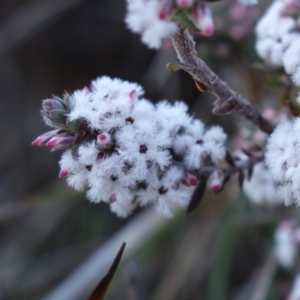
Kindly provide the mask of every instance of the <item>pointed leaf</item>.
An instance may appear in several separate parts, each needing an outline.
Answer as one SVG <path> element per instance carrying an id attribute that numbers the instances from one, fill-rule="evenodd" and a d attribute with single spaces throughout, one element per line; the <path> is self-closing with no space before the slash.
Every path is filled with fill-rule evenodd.
<path id="1" fill-rule="evenodd" d="M 253 171 L 253 166 L 254 168 L 253 164 L 248 170 L 248 176 L 247 177 L 248 181 L 250 181 L 252 177 Z"/>
<path id="2" fill-rule="evenodd" d="M 166 65 L 166 67 L 169 71 L 174 72 L 181 69 L 188 72 L 189 71 L 193 70 L 194 68 L 193 66 L 188 64 L 177 61 L 175 62 L 171 62 Z"/>
<path id="3" fill-rule="evenodd" d="M 290 101 L 285 101 L 286 106 L 287 105 L 292 116 L 297 117 L 299 117 L 300 113 L 300 109 L 299 105 L 295 104 Z"/>
<path id="4" fill-rule="evenodd" d="M 191 17 L 191 12 L 190 14 L 189 10 L 180 10 L 175 16 L 178 22 L 184 27 L 190 28 L 191 29 L 195 31 L 198 31 L 198 29 L 194 22 L 193 21 Z"/>
<path id="5" fill-rule="evenodd" d="M 126 244 L 124 241 L 112 264 L 107 274 L 103 278 L 92 293 L 87 300 L 103 300 L 107 290 L 112 280 L 117 268 L 119 264 L 126 245 Z"/>
<path id="6" fill-rule="evenodd" d="M 245 177 L 244 172 L 245 171 L 241 170 L 239 172 L 238 180 L 241 191 L 242 190 L 244 179 Z"/>
<path id="7" fill-rule="evenodd" d="M 222 192 L 225 186 L 229 181 L 231 177 L 232 176 L 226 175 L 228 176 L 225 176 L 222 187 L 221 188 L 216 194 L 218 194 Z"/>
<path id="8" fill-rule="evenodd" d="M 205 92 L 207 91 L 207 87 L 202 83 L 194 78 L 195 84 L 197 88 L 200 92 Z"/>
<path id="9" fill-rule="evenodd" d="M 67 123 L 68 127 L 73 131 L 85 130 L 87 127 L 87 123 L 85 118 L 80 118 L 70 121 L 68 119 Z"/>
<path id="10" fill-rule="evenodd" d="M 67 120 L 66 114 L 69 113 L 65 110 L 57 109 L 50 111 L 50 115 L 52 119 L 55 123 L 62 124 L 66 124 L 66 118 Z"/>
<path id="11" fill-rule="evenodd" d="M 265 77 L 267 82 L 270 86 L 275 88 L 279 88 L 281 89 L 285 87 L 285 86 L 280 77 L 276 74 L 266 74 Z"/>
<path id="12" fill-rule="evenodd" d="M 226 151 L 226 154 L 225 159 L 228 164 L 232 167 L 236 166 L 235 165 L 235 163 L 234 159 L 229 151 Z"/>
<path id="13" fill-rule="evenodd" d="M 203 198 L 206 188 L 206 178 L 202 178 L 199 182 L 198 186 L 195 189 L 191 199 L 188 206 L 186 213 L 186 215 L 188 215 L 196 209 L 200 203 Z"/>

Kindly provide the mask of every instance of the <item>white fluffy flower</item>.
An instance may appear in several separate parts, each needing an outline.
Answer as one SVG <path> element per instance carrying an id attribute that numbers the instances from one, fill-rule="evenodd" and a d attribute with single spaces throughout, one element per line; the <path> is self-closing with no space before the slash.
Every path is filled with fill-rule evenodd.
<path id="1" fill-rule="evenodd" d="M 258 55 L 268 63 L 277 66 L 283 66 L 283 58 L 285 53 L 289 48 L 300 36 L 296 20 L 290 16 L 285 13 L 286 10 L 292 3 L 281 0 L 275 0 L 269 8 L 265 14 L 260 20 L 257 25 L 255 30 L 257 37 L 256 48 Z"/>
<path id="2" fill-rule="evenodd" d="M 293 80 L 295 84 L 299 86 L 300 84 L 300 37 L 298 36 L 299 37 L 295 38 L 292 44 L 285 53 L 283 57 L 283 64 L 287 73 L 291 75 Z"/>
<path id="3" fill-rule="evenodd" d="M 66 148 L 71 148 L 64 152 L 60 161 L 61 170 L 59 177 L 67 177 L 68 184 L 77 190 L 87 190 L 87 198 L 92 202 L 105 202 L 109 204 L 112 211 L 122 217 L 126 217 L 137 207 L 152 205 L 159 214 L 166 217 L 172 216 L 171 207 L 175 204 L 182 206 L 187 204 L 190 197 L 190 191 L 183 184 L 190 186 L 191 182 L 186 180 L 188 170 L 196 169 L 203 165 L 217 164 L 219 160 L 223 159 L 226 151 L 224 145 L 227 136 L 220 127 L 214 126 L 207 130 L 201 121 L 192 119 L 187 113 L 187 106 L 181 102 L 177 102 L 172 106 L 164 100 L 155 106 L 143 97 L 143 89 L 137 84 L 107 77 L 102 77 L 92 82 L 91 89 L 86 88 L 75 92 L 63 101 L 61 99 L 49 100 L 43 105 L 62 105 L 62 114 L 57 116 L 56 122 L 63 121 L 61 131 L 66 135 Z M 49 117 L 52 113 L 50 107 Z"/>
<path id="4" fill-rule="evenodd" d="M 276 188 L 275 183 L 273 179 L 268 171 L 262 163 L 259 163 L 254 166 L 252 175 L 250 180 L 244 180 L 243 187 L 243 191 L 246 195 L 248 199 L 252 202 L 256 204 L 275 204 L 279 202 L 276 199 Z"/>
<path id="5" fill-rule="evenodd" d="M 173 34 L 177 31 L 177 27 L 176 23 L 171 21 L 160 19 L 159 16 L 160 2 L 156 0 L 131 0 L 128 4 L 127 9 L 128 7 L 127 15 L 125 21 L 129 29 L 136 33 L 141 33 L 142 37 L 142 41 L 151 48 L 156 49 L 160 48 L 163 39 L 169 38 Z"/>
<path id="6" fill-rule="evenodd" d="M 277 127 L 268 140 L 266 156 L 266 163 L 271 175 L 278 185 L 278 198 L 288 206 L 294 202 L 298 205 L 300 204 L 300 140 L 299 136 L 300 124 L 300 118 L 297 118 L 293 121 L 286 121 L 278 125 Z"/>
<path id="7" fill-rule="evenodd" d="M 274 237 L 275 246 L 274 248 L 274 252 L 279 264 L 284 268 L 289 269 L 292 267 L 295 261 L 298 251 L 297 246 L 294 239 L 294 226 L 295 224 L 291 221 L 282 221 L 279 225 L 275 232 Z"/>

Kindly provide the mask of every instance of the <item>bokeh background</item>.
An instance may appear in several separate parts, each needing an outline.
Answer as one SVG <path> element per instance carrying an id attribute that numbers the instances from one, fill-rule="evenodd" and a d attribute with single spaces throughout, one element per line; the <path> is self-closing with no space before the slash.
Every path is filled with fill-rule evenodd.
<path id="1" fill-rule="evenodd" d="M 140 38 L 126 29 L 124 22 L 126 0 L 0 0 L 0 95 L 1 111 L 0 126 L 1 134 L 0 173 L 0 299 L 38 299 L 75 300 L 85 299 L 101 278 L 101 272 L 69 298 L 51 296 L 58 288 L 76 290 L 76 284 L 64 284 L 78 271 L 78 267 L 107 245 L 123 228 L 132 224 L 130 235 L 143 234 L 148 223 L 142 220 L 150 218 L 152 229 L 143 238 L 128 246 L 128 255 L 124 257 L 106 299 L 145 299 L 172 300 L 203 299 L 216 300 L 283 299 L 291 285 L 292 274 L 278 268 L 270 255 L 272 251 L 272 235 L 277 222 L 286 217 L 297 217 L 298 210 L 280 207 L 254 206 L 240 193 L 236 178 L 217 196 L 209 192 L 195 213 L 186 218 L 184 211 L 178 210 L 172 220 L 162 220 L 144 209 L 125 220 L 115 217 L 106 205 L 89 203 L 83 194 L 75 192 L 67 186 L 65 180 L 58 179 L 60 153 L 34 147 L 30 144 L 36 137 L 49 129 L 43 123 L 39 114 L 41 100 L 88 86 L 92 79 L 104 75 L 137 82 L 145 88 L 146 97 L 155 102 L 164 99 L 171 101 L 183 100 L 189 105 L 191 114 L 209 124 L 221 124 L 231 137 L 236 135 L 242 126 L 249 126 L 235 115 L 216 117 L 211 114 L 213 96 L 199 93 L 190 77 L 183 72 L 169 73 L 164 66 L 176 58 L 170 42 L 166 41 L 161 51 L 150 51 L 140 42 Z M 253 25 L 265 9 L 266 1 L 261 6 L 244 11 L 241 7 L 229 6 L 230 1 L 211 4 L 215 12 L 216 34 L 211 39 L 196 35 L 199 56 L 207 62 L 215 72 L 262 109 L 277 95 L 267 85 L 262 75 L 251 68 L 251 64 L 258 61 L 254 49 Z M 81 270 L 80 279 L 88 278 L 101 265 L 109 266 L 112 257 L 103 255 L 93 261 L 94 270 Z M 115 256 L 119 247 L 114 246 L 108 252 Z M 261 292 L 261 298 L 255 298 Z"/>

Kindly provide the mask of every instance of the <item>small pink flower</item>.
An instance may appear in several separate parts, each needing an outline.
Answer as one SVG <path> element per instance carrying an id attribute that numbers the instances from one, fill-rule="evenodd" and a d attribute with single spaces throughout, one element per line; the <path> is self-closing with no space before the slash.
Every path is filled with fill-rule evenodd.
<path id="1" fill-rule="evenodd" d="M 89 94 L 90 92 L 89 88 L 88 87 L 85 87 L 81 90 L 84 92 L 86 93 L 84 94 Z"/>
<path id="2" fill-rule="evenodd" d="M 61 169 L 59 173 L 59 178 L 64 178 L 68 176 L 69 175 L 68 171 Z"/>
<path id="3" fill-rule="evenodd" d="M 109 198 L 109 202 L 112 203 L 116 201 L 116 196 L 113 192 L 113 194 L 111 194 Z"/>
<path id="4" fill-rule="evenodd" d="M 196 25 L 203 35 L 208 36 L 212 36 L 214 32 L 214 25 L 211 12 L 208 6 L 204 3 L 202 2 L 198 2 L 193 8 L 192 13 L 194 21 Z"/>
<path id="5" fill-rule="evenodd" d="M 209 187 L 213 192 L 217 192 L 222 188 L 224 179 L 224 173 L 220 170 L 216 170 L 212 172 L 209 178 L 208 183 Z"/>
<path id="6" fill-rule="evenodd" d="M 182 9 L 186 8 L 191 7 L 194 1 L 195 0 L 176 0 L 176 4 L 178 8 Z"/>
<path id="7" fill-rule="evenodd" d="M 164 20 L 166 19 L 172 14 L 173 10 L 173 0 L 163 0 L 160 5 L 159 11 L 158 13 L 159 19 Z"/>
<path id="8" fill-rule="evenodd" d="M 188 186 L 196 186 L 198 183 L 198 179 L 193 175 L 188 173 L 184 173 L 183 178 L 181 180 L 182 183 Z"/>
<path id="9" fill-rule="evenodd" d="M 97 143 L 100 149 L 108 149 L 112 146 L 113 142 L 112 136 L 108 133 L 104 133 L 106 132 L 99 134 L 97 137 Z"/>
<path id="10" fill-rule="evenodd" d="M 73 144 L 75 140 L 75 135 L 70 133 L 61 133 L 63 134 L 59 134 L 51 138 L 46 144 L 46 146 L 53 149 L 54 150 L 58 150 L 65 149 L 73 145 Z"/>
<path id="11" fill-rule="evenodd" d="M 46 146 L 47 142 L 52 138 L 57 135 L 58 130 L 53 130 L 48 132 L 47 132 L 43 134 L 34 140 L 32 143 L 33 146 Z"/>

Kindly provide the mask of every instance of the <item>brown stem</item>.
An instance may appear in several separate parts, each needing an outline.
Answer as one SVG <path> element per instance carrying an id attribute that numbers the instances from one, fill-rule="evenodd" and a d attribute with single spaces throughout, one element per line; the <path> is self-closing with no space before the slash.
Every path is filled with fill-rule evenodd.
<path id="1" fill-rule="evenodd" d="M 208 178 L 211 173 L 218 170 L 222 171 L 225 177 L 230 176 L 241 171 L 246 171 L 252 168 L 255 164 L 264 160 L 264 155 L 262 154 L 263 155 L 247 157 L 249 158 L 241 161 L 237 161 L 234 166 L 227 166 L 229 165 L 223 166 L 203 166 L 197 170 L 190 172 L 192 173 L 199 178 L 202 177 Z"/>
<path id="2" fill-rule="evenodd" d="M 220 105 L 228 112 L 234 110 L 259 127 L 263 131 L 269 134 L 273 133 L 274 126 L 258 112 L 258 111 L 251 103 L 229 87 L 227 83 L 221 80 L 198 56 L 195 47 L 195 43 L 192 37 L 187 30 L 179 26 L 179 30 L 177 32 L 172 38 L 172 42 L 175 50 L 180 61 L 190 67 L 186 70 L 198 83 L 204 89 L 216 95 L 220 100 Z"/>

